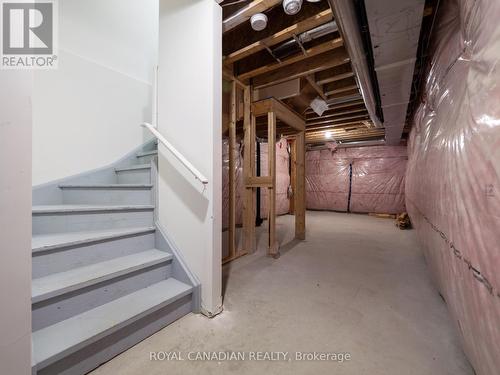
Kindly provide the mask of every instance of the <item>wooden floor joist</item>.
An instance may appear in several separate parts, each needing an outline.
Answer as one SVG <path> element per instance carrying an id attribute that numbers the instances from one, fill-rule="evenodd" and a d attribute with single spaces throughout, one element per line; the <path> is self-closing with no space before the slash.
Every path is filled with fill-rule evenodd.
<path id="1" fill-rule="evenodd" d="M 282 82 L 299 77 L 303 77 L 328 68 L 343 64 L 350 60 L 344 48 L 339 48 L 334 50 L 326 52 L 316 56 L 310 57 L 287 66 L 283 69 L 278 69 L 274 71 L 259 75 L 253 78 L 253 85 L 256 87 L 263 87 Z"/>
<path id="2" fill-rule="evenodd" d="M 269 36 L 242 48 L 227 55 L 224 59 L 224 64 L 230 64 L 263 50 L 267 47 L 271 47 L 292 38 L 292 37 L 329 21 L 332 19 L 332 11 L 328 9 L 302 21 L 297 23 Z"/>
<path id="3" fill-rule="evenodd" d="M 238 75 L 238 80 L 244 81 L 262 74 L 268 73 L 274 71 L 278 69 L 284 69 L 288 66 L 295 63 L 300 62 L 306 59 L 311 58 L 320 54 L 343 46 L 343 42 L 341 38 L 337 38 L 335 39 L 321 44 L 308 49 L 303 53 L 298 54 L 285 60 L 262 66 L 259 67 L 248 72 L 242 73 Z"/>
<path id="4" fill-rule="evenodd" d="M 230 16 L 223 21 L 223 25 L 222 29 L 224 33 L 234 28 L 240 24 L 249 20 L 253 14 L 259 13 L 264 11 L 268 9 L 281 2 L 281 0 L 254 0 L 244 7 L 239 10 L 234 14 Z"/>

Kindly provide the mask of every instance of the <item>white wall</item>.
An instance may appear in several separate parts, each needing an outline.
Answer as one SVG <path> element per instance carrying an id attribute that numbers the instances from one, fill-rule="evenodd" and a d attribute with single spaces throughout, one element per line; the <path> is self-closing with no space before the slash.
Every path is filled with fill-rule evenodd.
<path id="1" fill-rule="evenodd" d="M 31 375 L 31 174 L 31 127 L 32 73 L 26 71 L 0 70 L 0 270 L 0 365 L 2 374 Z"/>
<path id="2" fill-rule="evenodd" d="M 221 30 L 222 20 L 221 8 L 212 0 L 160 0 L 158 112 L 159 131 L 197 168 L 208 178 L 209 184 L 205 189 L 164 149 L 160 147 L 159 166 L 159 218 L 161 225 L 181 251 L 191 271 L 195 273 L 202 283 L 202 308 L 206 314 L 215 314 L 221 310 L 221 194 L 222 189 L 221 123 L 222 103 Z"/>
<path id="3" fill-rule="evenodd" d="M 150 136 L 138 126 L 142 121 L 151 121 L 151 88 L 153 67 L 157 59 L 158 27 L 158 0 L 139 1 L 135 0 L 59 0 L 59 69 L 50 71 L 36 71 L 34 89 L 33 128 L 33 186 L 104 166 L 117 160 L 147 140 Z"/>

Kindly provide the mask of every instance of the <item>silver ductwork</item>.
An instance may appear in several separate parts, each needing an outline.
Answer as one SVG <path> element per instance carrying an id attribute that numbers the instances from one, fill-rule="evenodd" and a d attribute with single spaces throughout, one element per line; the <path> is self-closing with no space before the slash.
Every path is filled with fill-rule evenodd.
<path id="1" fill-rule="evenodd" d="M 387 144 L 396 146 L 400 142 L 406 120 L 407 109 L 410 98 L 415 63 L 425 2 L 424 0 L 365 0 L 365 5 L 374 59 L 374 66 L 378 82 Z"/>
<path id="2" fill-rule="evenodd" d="M 360 26 L 358 22 L 353 0 L 328 0 L 332 9 L 346 48 L 351 60 L 351 64 L 362 96 L 366 106 L 367 110 L 372 121 L 376 127 L 382 127 L 383 125 L 377 114 L 377 106 L 371 80 L 370 75 L 360 31 Z"/>

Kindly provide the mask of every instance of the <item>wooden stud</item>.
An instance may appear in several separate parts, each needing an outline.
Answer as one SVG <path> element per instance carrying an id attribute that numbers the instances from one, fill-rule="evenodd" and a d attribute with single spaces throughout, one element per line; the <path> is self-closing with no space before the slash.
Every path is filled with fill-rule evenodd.
<path id="1" fill-rule="evenodd" d="M 290 214 L 294 214 L 295 201 L 296 181 L 296 142 L 295 138 L 291 138 L 289 143 L 290 147 L 290 166 L 291 164 L 290 183 L 291 187 L 292 195 L 289 199 L 289 212 Z"/>
<path id="2" fill-rule="evenodd" d="M 269 231 L 268 236 L 268 251 L 269 255 L 275 258 L 279 257 L 279 246 L 276 237 L 276 114 L 273 112 L 269 112 L 268 115 L 268 176 L 271 177 L 272 184 L 268 190 L 268 227 Z"/>
<path id="3" fill-rule="evenodd" d="M 251 111 L 251 87 L 249 86 L 244 89 L 244 149 L 243 172 L 245 180 L 251 177 L 255 176 L 255 118 Z M 243 206 L 243 231 L 244 251 L 251 253 L 255 251 L 255 202 L 255 189 L 252 187 L 245 187 Z"/>
<path id="4" fill-rule="evenodd" d="M 305 193 L 305 132 L 303 131 L 298 133 L 296 137 L 295 154 L 295 176 L 296 180 L 295 184 L 294 199 L 295 227 L 295 239 L 305 240 Z"/>
<path id="5" fill-rule="evenodd" d="M 236 198 L 235 169 L 234 153 L 236 148 L 236 93 L 237 89 L 236 82 L 233 80 L 231 90 L 231 101 L 230 105 L 231 115 L 229 126 L 229 233 L 229 256 L 234 257 L 236 253 Z"/>

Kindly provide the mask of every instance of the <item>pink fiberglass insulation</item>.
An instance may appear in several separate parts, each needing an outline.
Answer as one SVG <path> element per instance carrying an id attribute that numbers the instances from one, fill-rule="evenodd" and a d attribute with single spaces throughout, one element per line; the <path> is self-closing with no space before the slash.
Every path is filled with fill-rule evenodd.
<path id="1" fill-rule="evenodd" d="M 352 178 L 350 208 L 350 212 L 367 213 L 400 213 L 405 211 L 405 176 L 407 163 L 407 159 L 406 155 L 399 156 L 393 155 L 399 150 L 406 153 L 406 147 L 396 147 L 386 147 L 387 152 L 382 158 L 383 153 L 374 152 L 372 156 L 364 155 L 368 151 L 361 148 L 349 149 L 354 155 L 352 166 Z M 358 149 L 360 154 L 355 154 Z"/>
<path id="2" fill-rule="evenodd" d="M 350 211 L 364 213 L 374 212 L 383 213 L 397 213 L 405 211 L 404 187 L 407 158 L 405 146 L 373 146 L 369 147 L 341 148 L 333 151 L 329 149 L 318 151 L 309 151 L 306 155 L 306 205 L 307 209 L 347 211 L 350 206 Z M 351 165 L 352 167 L 352 176 L 350 202 L 349 197 Z"/>
<path id="3" fill-rule="evenodd" d="M 333 152 L 329 149 L 322 150 L 308 151 L 306 154 L 306 209 L 324 210 L 347 211 L 348 205 L 349 190 L 350 168 L 350 160 L 346 158 L 336 157 L 340 154 L 344 155 L 344 148 Z"/>
<path id="4" fill-rule="evenodd" d="M 289 211 L 289 201 L 287 193 L 290 184 L 289 165 L 289 154 L 287 148 L 287 143 L 286 139 L 281 139 L 276 145 L 276 214 L 279 215 L 287 214 Z M 261 161 L 260 163 L 262 175 L 267 175 L 268 167 L 268 147 L 267 143 L 261 143 L 260 148 Z M 261 188 L 261 207 L 260 212 L 261 218 L 266 219 L 268 210 L 268 189 L 265 188 Z"/>
<path id="5" fill-rule="evenodd" d="M 410 136 L 406 191 L 407 207 L 434 278 L 460 333 L 465 351 L 478 375 L 498 375 L 500 371 L 500 103 L 500 0 L 480 0 L 476 1 L 456 0 L 443 3 L 434 32 L 432 49 L 433 57 L 425 79 L 424 94 L 414 117 Z"/>
<path id="6" fill-rule="evenodd" d="M 289 212 L 289 201 L 287 196 L 287 192 L 290 182 L 289 169 L 288 165 L 289 161 L 289 155 L 287 149 L 287 141 L 283 139 L 276 144 L 276 170 L 277 174 L 276 181 L 277 186 L 276 201 L 276 213 L 279 215 L 285 214 Z M 227 229 L 229 225 L 229 145 L 227 139 L 223 139 L 223 147 L 222 154 L 223 158 L 222 183 L 223 188 L 222 201 L 222 225 L 223 229 Z M 243 180 L 243 162 L 241 146 L 238 142 L 234 151 L 235 169 L 236 175 L 235 179 L 236 183 L 236 224 L 241 226 L 242 222 L 243 202 L 244 187 Z M 268 166 L 267 151 L 267 143 L 261 143 L 260 147 L 261 151 L 261 167 L 262 175 L 267 175 Z M 261 218 L 267 218 L 267 211 L 268 207 L 267 196 L 267 189 L 261 187 Z"/>

